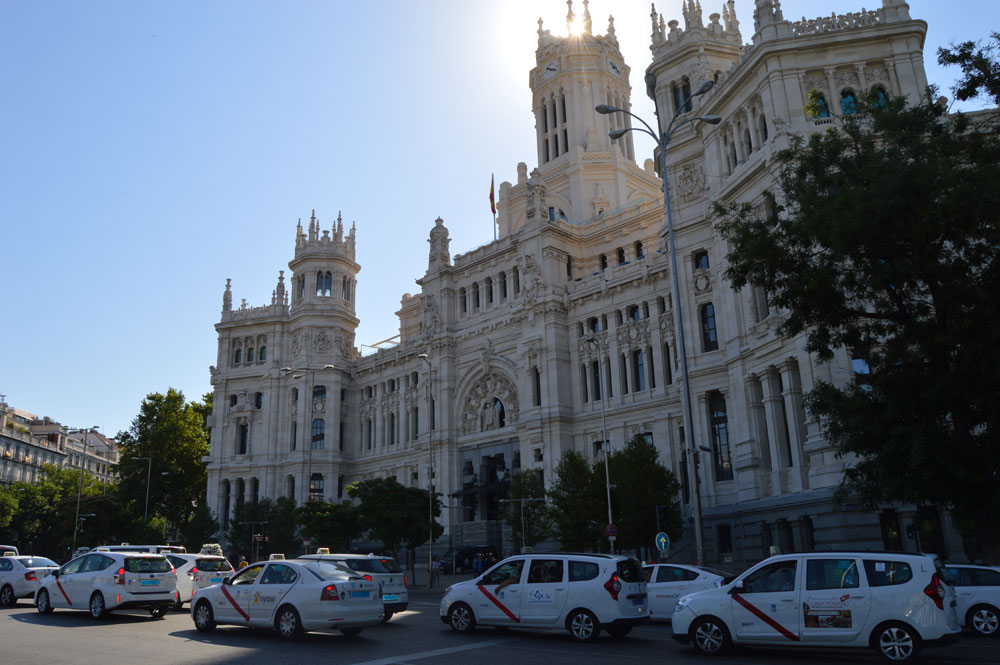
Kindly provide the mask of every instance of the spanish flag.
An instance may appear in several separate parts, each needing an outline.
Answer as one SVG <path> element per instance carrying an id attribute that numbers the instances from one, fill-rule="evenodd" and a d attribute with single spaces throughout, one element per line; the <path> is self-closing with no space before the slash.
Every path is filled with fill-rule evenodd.
<path id="1" fill-rule="evenodd" d="M 494 192 L 494 176 L 495 175 L 491 174 L 491 185 L 489 195 L 490 204 L 492 213 L 495 217 L 496 213 L 495 199 Z"/>

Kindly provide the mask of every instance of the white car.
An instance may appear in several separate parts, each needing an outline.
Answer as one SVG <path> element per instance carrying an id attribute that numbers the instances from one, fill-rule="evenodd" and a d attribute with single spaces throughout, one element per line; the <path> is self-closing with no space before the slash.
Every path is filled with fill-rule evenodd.
<path id="1" fill-rule="evenodd" d="M 574 639 L 587 642 L 595 640 L 602 629 L 614 637 L 624 637 L 634 625 L 649 623 L 646 587 L 639 562 L 626 556 L 594 554 L 538 553 L 510 557 L 498 563 L 476 579 L 457 583 L 447 588 L 440 604 L 440 619 L 457 632 L 469 632 L 479 625 L 568 630 Z"/>
<path id="2" fill-rule="evenodd" d="M 670 620 L 676 603 L 680 597 L 696 592 L 721 586 L 726 578 L 731 576 L 724 572 L 698 566 L 671 563 L 669 564 L 652 564 L 643 567 L 647 584 L 650 618 L 655 621 Z"/>
<path id="3" fill-rule="evenodd" d="M 44 557 L 25 556 L 0 556 L 0 606 L 5 607 L 14 606 L 19 598 L 28 598 L 33 597 L 40 581 L 53 571 L 58 568 L 58 564 Z"/>
<path id="4" fill-rule="evenodd" d="M 39 613 L 48 614 L 57 608 L 88 610 L 93 618 L 100 619 L 112 611 L 126 609 L 148 609 L 154 618 L 162 617 L 175 600 L 176 573 L 168 560 L 162 555 L 139 553 L 92 552 L 72 560 L 43 579 L 35 594 L 35 605 Z"/>
<path id="5" fill-rule="evenodd" d="M 1000 628 L 1000 568 L 968 564 L 947 564 L 946 569 L 955 586 L 958 601 L 957 612 L 961 624 L 982 636 L 995 636 Z"/>
<path id="6" fill-rule="evenodd" d="M 178 610 L 191 600 L 198 589 L 221 583 L 226 578 L 233 576 L 235 572 L 229 561 L 222 556 L 195 554 L 166 554 L 167 558 L 175 568 L 177 575 L 175 602 L 173 609 Z"/>
<path id="7" fill-rule="evenodd" d="M 331 630 L 337 629 L 346 636 L 357 636 L 365 626 L 377 625 L 382 622 L 383 605 L 375 583 L 334 562 L 302 560 L 260 562 L 247 566 L 220 584 L 197 590 L 191 602 L 191 616 L 198 631 L 211 631 L 219 624 L 266 627 L 274 627 L 284 639 L 300 637 L 305 631 Z"/>
<path id="8" fill-rule="evenodd" d="M 773 556 L 747 570 L 726 586 L 681 597 L 672 617 L 673 639 L 691 644 L 704 655 L 720 655 L 733 644 L 774 646 L 873 647 L 886 659 L 895 663 L 910 662 L 924 646 L 945 646 L 960 638 L 955 592 L 940 560 L 928 554 L 833 552 L 815 552 Z"/>
<path id="9" fill-rule="evenodd" d="M 408 598 L 407 579 L 398 562 L 390 557 L 377 556 L 373 554 L 332 554 L 320 547 L 318 554 L 306 555 L 299 557 L 304 560 L 315 560 L 332 561 L 345 565 L 365 578 L 380 584 L 385 612 L 383 622 L 389 621 L 393 614 L 405 611 L 408 606 Z"/>

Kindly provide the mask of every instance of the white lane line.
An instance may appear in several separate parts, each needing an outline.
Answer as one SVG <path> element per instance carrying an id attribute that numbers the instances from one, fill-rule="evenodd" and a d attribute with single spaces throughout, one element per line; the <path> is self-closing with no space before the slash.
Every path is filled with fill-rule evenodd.
<path id="1" fill-rule="evenodd" d="M 512 645 L 508 643 L 500 646 L 500 648 L 531 651 L 534 652 L 548 652 L 569 654 L 579 656 L 583 652 L 563 649 L 558 649 L 531 647 L 521 647 Z M 631 656 L 618 653 L 610 654 L 604 654 L 587 650 L 585 656 L 605 656 L 611 659 L 636 659 L 647 660 L 649 656 Z"/>
<path id="2" fill-rule="evenodd" d="M 494 646 L 508 640 L 502 639 L 434 650 L 399 655 L 381 659 L 359 662 L 351 665 L 395 665 L 420 659 L 479 649 Z"/>

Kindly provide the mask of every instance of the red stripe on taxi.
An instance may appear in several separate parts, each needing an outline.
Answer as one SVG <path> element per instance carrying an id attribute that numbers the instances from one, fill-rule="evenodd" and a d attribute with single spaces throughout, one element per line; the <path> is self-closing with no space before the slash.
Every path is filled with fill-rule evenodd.
<path id="1" fill-rule="evenodd" d="M 800 641 L 799 637 L 782 626 L 776 621 L 767 615 L 761 610 L 750 603 L 740 595 L 734 593 L 731 597 L 750 612 L 788 639 L 792 641 Z"/>

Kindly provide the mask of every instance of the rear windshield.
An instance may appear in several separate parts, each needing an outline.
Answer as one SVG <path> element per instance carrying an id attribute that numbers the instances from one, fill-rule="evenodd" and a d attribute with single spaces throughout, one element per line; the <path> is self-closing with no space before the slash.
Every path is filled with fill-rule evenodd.
<path id="1" fill-rule="evenodd" d="M 159 557 L 125 558 L 124 567 L 127 572 L 134 573 L 158 573 L 169 572 L 173 570 L 172 564 L 163 556 Z"/>
<path id="2" fill-rule="evenodd" d="M 625 582 L 632 583 L 642 582 L 646 579 L 639 562 L 634 559 L 628 559 L 617 562 L 617 572 L 620 579 Z"/>
<path id="3" fill-rule="evenodd" d="M 211 572 L 220 571 L 232 571 L 233 569 L 230 563 L 225 559 L 197 559 L 195 565 L 199 570 Z"/>
<path id="4" fill-rule="evenodd" d="M 24 567 L 28 568 L 49 567 L 58 567 L 58 564 L 47 558 L 41 557 L 31 557 L 33 558 L 19 559 Z"/>
<path id="5" fill-rule="evenodd" d="M 401 573 L 402 570 L 397 561 L 390 558 L 368 558 L 364 559 L 347 559 L 342 562 L 353 570 L 361 572 L 380 574 Z"/>
<path id="6" fill-rule="evenodd" d="M 913 576 L 911 568 L 908 563 L 897 561 L 864 559 L 864 566 L 870 587 L 875 587 L 897 585 L 903 584 L 911 580 Z"/>
<path id="7" fill-rule="evenodd" d="M 331 562 L 312 562 L 304 565 L 305 568 L 322 581 L 335 580 L 342 580 L 349 579 L 352 575 L 351 571 Z"/>

